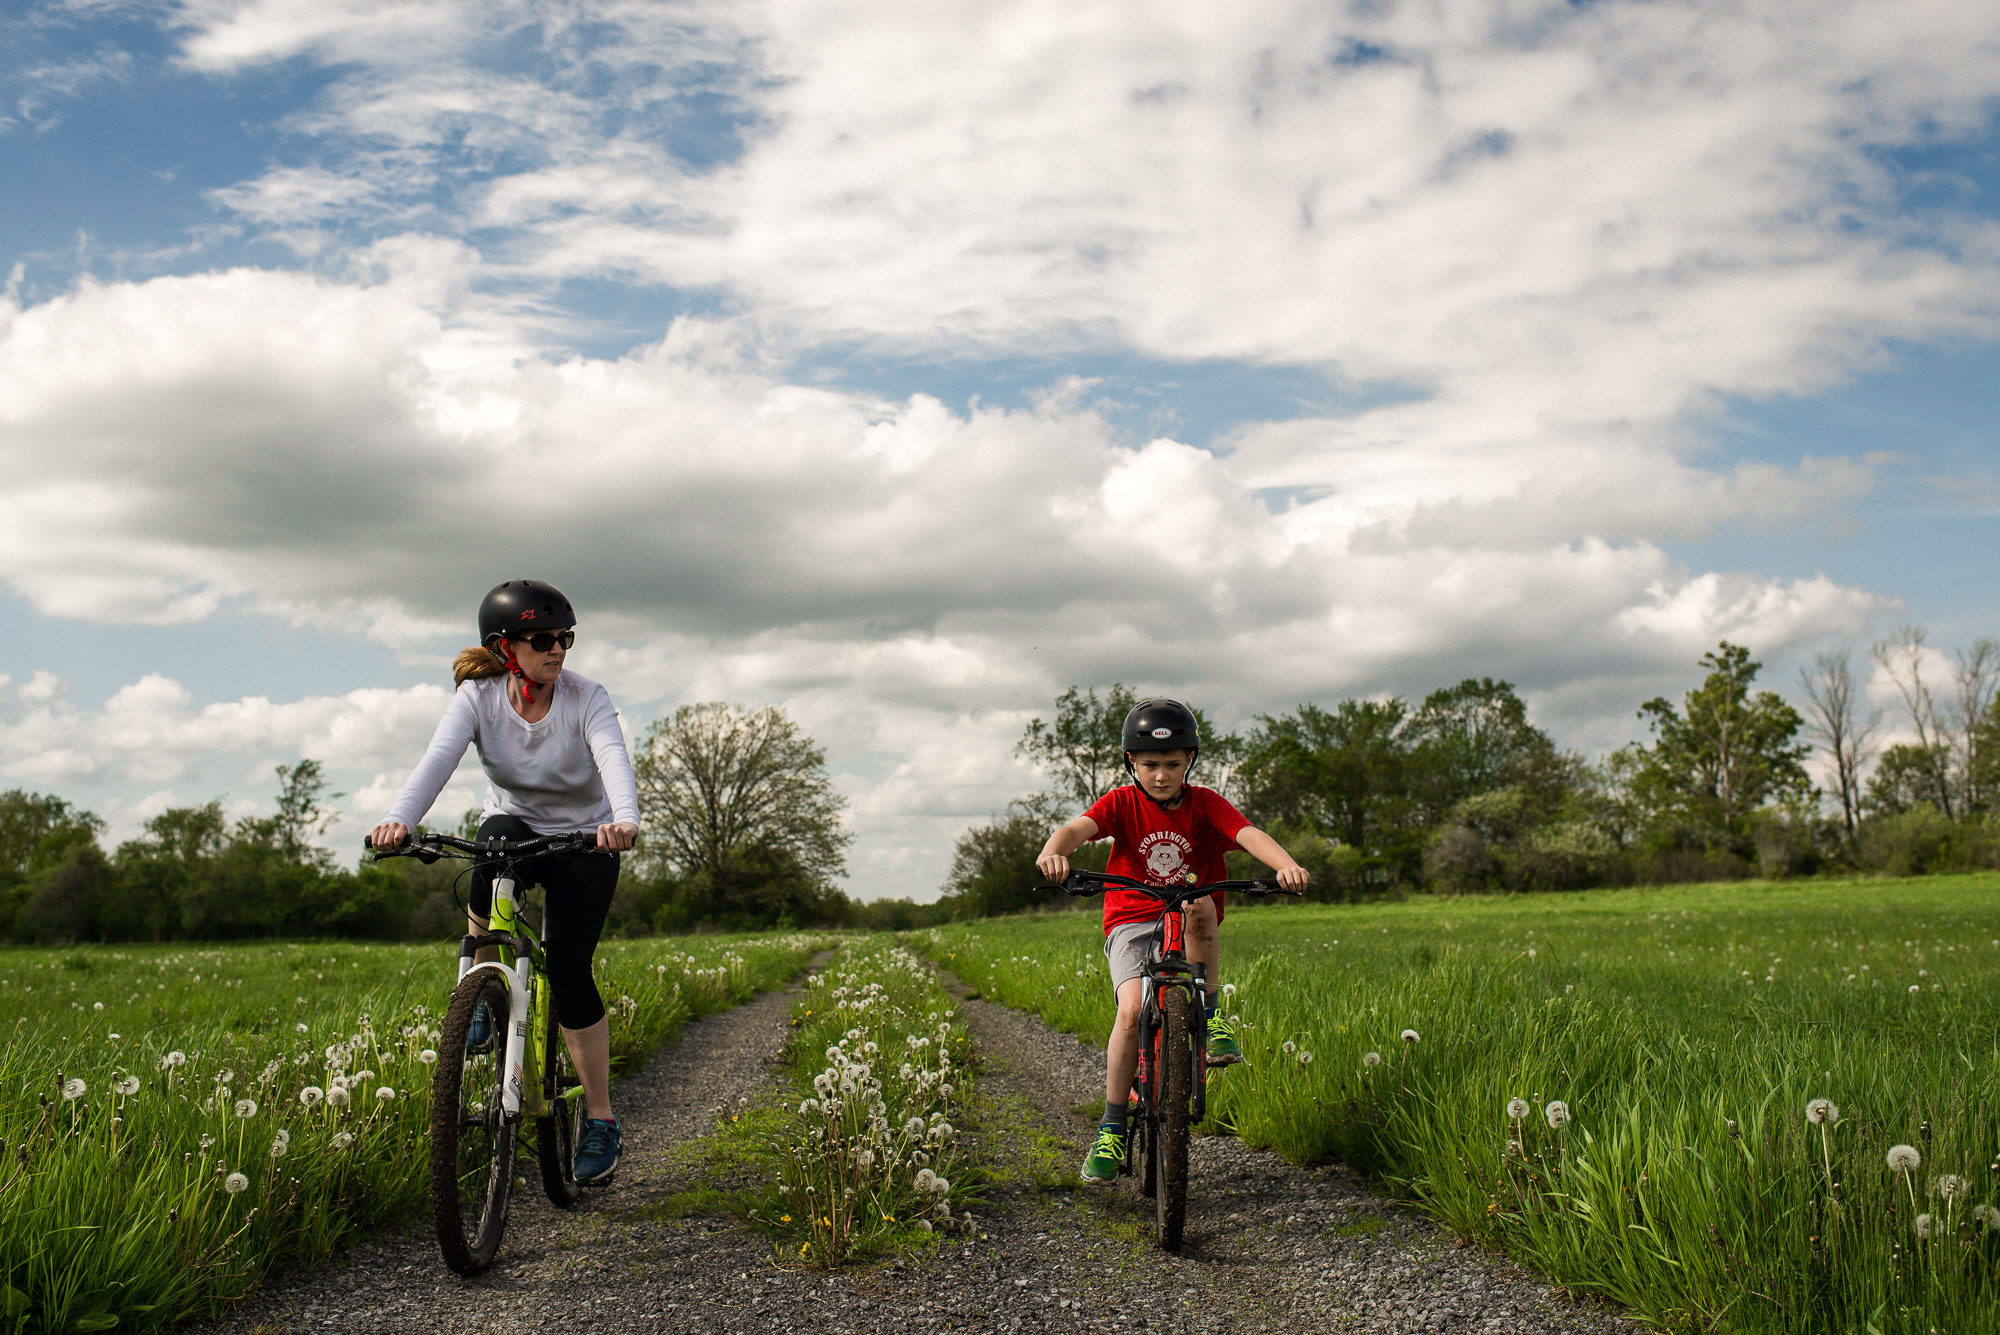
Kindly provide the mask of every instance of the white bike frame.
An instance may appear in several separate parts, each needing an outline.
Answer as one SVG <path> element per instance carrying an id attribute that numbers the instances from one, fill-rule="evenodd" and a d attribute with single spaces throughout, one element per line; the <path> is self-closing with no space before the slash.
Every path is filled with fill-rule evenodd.
<path id="1" fill-rule="evenodd" d="M 514 1018 L 507 1035 L 504 1058 L 506 1077 L 502 1086 L 502 1110 L 510 1119 L 522 1115 L 528 1083 L 525 1071 L 535 991 L 535 976 L 530 953 L 520 950 L 512 964 L 497 960 L 476 963 L 467 955 L 459 959 L 459 983 L 473 972 L 484 970 L 496 972 L 506 981 L 511 997 L 510 1011 Z M 516 882 L 509 873 L 495 876 L 487 934 L 514 936 L 517 932 L 517 906 L 514 896 Z M 540 1104 L 539 1072 L 536 1073 L 534 1102 Z"/>

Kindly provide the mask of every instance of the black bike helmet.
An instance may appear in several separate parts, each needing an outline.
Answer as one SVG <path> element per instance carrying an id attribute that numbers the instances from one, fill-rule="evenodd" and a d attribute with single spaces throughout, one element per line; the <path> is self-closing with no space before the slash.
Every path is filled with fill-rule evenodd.
<path id="1" fill-rule="evenodd" d="M 491 649 L 497 638 L 509 634 L 522 634 L 546 629 L 559 630 L 575 627 L 576 620 L 571 603 L 561 592 L 546 582 L 530 579 L 509 580 L 495 587 L 482 600 L 478 615 L 480 643 Z"/>
<path id="2" fill-rule="evenodd" d="M 1165 698 L 1152 698 L 1139 702 L 1127 715 L 1122 731 L 1123 764 L 1127 773 L 1136 782 L 1136 775 L 1130 756 L 1131 752 L 1185 749 L 1190 752 L 1188 775 L 1192 774 L 1199 751 L 1198 725 L 1192 711 L 1180 702 Z M 1157 805 L 1163 805 L 1140 785 L 1140 791 Z"/>

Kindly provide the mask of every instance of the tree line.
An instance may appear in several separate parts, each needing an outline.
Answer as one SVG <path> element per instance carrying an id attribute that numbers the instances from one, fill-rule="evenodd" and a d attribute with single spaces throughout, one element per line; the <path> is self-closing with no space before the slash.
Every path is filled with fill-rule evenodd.
<path id="1" fill-rule="evenodd" d="M 1702 680 L 1677 701 L 1655 697 L 1636 711 L 1649 735 L 1594 762 L 1554 745 L 1508 681 L 1471 677 L 1415 700 L 1354 698 L 1259 717 L 1241 734 L 1219 732 L 1196 710 L 1205 741 L 1195 779 L 1221 790 L 1313 872 L 1315 898 L 1345 902 L 1421 890 L 1458 894 L 1859 871 L 1899 874 L 2000 867 L 2000 645 L 1986 638 L 1950 655 L 1933 652 L 1921 627 L 1906 627 L 1868 649 L 1867 664 L 1895 690 L 1894 711 L 1869 708 L 1852 652 L 1822 653 L 1799 677 L 1803 710 L 1756 684 L 1762 665 L 1727 641 L 1701 658 Z M 1120 683 L 1104 691 L 1073 686 L 1026 726 L 1016 748 L 1047 784 L 961 834 L 938 902 L 854 901 L 840 890 L 851 839 L 822 748 L 780 709 L 697 703 L 656 722 L 633 748 L 646 836 L 626 861 L 608 928 L 623 934 L 832 924 L 904 928 L 1048 905 L 1032 863 L 1048 831 L 1124 780 L 1119 732 L 1138 693 Z M 0 792 L 0 938 L 24 941 L 216 939 L 264 936 L 446 937 L 462 929 L 462 864 L 394 859 L 343 867 L 317 842 L 333 818 L 320 764 L 279 765 L 275 811 L 230 822 L 220 801 L 166 810 L 108 853 L 101 819 L 51 794 Z M 1892 716 L 1906 740 L 1880 745 Z M 1109 848 L 1095 845 L 1078 862 L 1100 865 Z M 454 831 L 469 837 L 479 813 L 467 812 Z M 1807 764 L 1818 756 L 1827 782 L 1816 786 Z"/>
<path id="2" fill-rule="evenodd" d="M 1949 657 L 1932 652 L 1922 628 L 1906 627 L 1871 647 L 1867 659 L 1896 691 L 1905 741 L 1878 747 L 1889 715 L 1867 707 L 1851 651 L 1822 653 L 1798 679 L 1804 710 L 1756 684 L 1762 668 L 1745 647 L 1724 642 L 1701 658 L 1702 680 L 1679 699 L 1651 698 L 1636 711 L 1649 736 L 1593 761 L 1554 745 L 1509 682 L 1477 676 L 1411 700 L 1351 699 L 1260 716 L 1244 734 L 1219 734 L 1207 725 L 1195 780 L 1219 789 L 1313 872 L 1313 898 L 1350 901 L 1422 890 L 1451 894 L 1562 890 L 1596 886 L 1856 872 L 1901 874 L 2000 867 L 2000 701 L 2000 646 L 1985 638 Z M 1031 864 L 1048 831 L 1123 778 L 1119 728 L 1138 693 L 1119 683 L 1103 693 L 1073 686 L 1056 700 L 1052 718 L 1031 720 L 1016 749 L 1048 778 L 1048 787 L 960 835 L 937 915 L 972 917 L 1050 906 Z M 1232 853 L 1232 874 L 1253 874 L 1248 858 Z M 1815 784 L 1809 764 L 1818 756 L 1828 783 Z"/>
<path id="3" fill-rule="evenodd" d="M 432 940 L 464 931 L 463 862 L 365 858 L 347 868 L 317 842 L 335 816 L 320 763 L 307 759 L 277 769 L 276 812 L 229 821 L 221 800 L 163 811 L 146 822 L 140 835 L 105 851 L 102 819 L 56 796 L 17 790 L 0 793 L 0 938 L 26 942 L 125 941 L 321 936 Z M 886 912 L 856 904 L 838 888 L 845 871 L 844 801 L 833 786 L 822 749 L 779 708 L 748 710 L 712 703 L 685 707 L 653 725 L 633 749 L 645 837 L 623 866 L 608 929 L 620 933 L 873 923 Z M 446 832 L 470 839 L 480 820 L 474 809 Z"/>

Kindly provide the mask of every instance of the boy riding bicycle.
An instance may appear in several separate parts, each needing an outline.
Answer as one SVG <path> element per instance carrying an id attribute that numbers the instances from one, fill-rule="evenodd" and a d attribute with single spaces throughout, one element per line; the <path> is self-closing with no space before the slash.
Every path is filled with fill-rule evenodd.
<path id="1" fill-rule="evenodd" d="M 1186 782 L 1200 751 L 1194 714 L 1179 701 L 1158 698 L 1141 701 L 1126 717 L 1122 735 L 1125 769 L 1134 782 L 1111 789 L 1083 814 L 1053 831 L 1037 860 L 1037 868 L 1053 882 L 1069 876 L 1068 855 L 1085 843 L 1108 837 L 1115 841 L 1107 871 L 1158 886 L 1200 884 L 1227 879 L 1223 854 L 1235 847 L 1271 866 L 1281 888 L 1303 891 L 1310 877 L 1270 836 L 1253 826 L 1219 792 Z M 1109 889 L 1104 896 L 1105 949 L 1119 1012 L 1107 1047 L 1106 1108 L 1096 1139 L 1080 1170 L 1084 1182 L 1102 1186 L 1115 1180 L 1125 1155 L 1128 1098 L 1139 1059 L 1138 1027 L 1144 966 L 1159 917 L 1158 902 L 1140 891 Z M 1198 900 L 1187 910 L 1186 947 L 1189 960 L 1206 966 L 1207 1064 L 1218 1068 L 1242 1061 L 1243 1053 L 1231 1027 L 1214 1007 L 1219 991 L 1219 925 L 1225 910 L 1220 893 Z"/>

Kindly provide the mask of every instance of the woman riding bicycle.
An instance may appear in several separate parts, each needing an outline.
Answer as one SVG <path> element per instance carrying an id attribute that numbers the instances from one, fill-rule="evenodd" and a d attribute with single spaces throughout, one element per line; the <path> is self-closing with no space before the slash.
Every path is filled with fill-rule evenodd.
<path id="1" fill-rule="evenodd" d="M 379 848 L 401 847 L 454 773 L 468 744 L 476 747 L 489 782 L 477 837 L 518 839 L 596 829 L 597 847 L 610 856 L 538 856 L 516 866 L 520 884 L 546 886 L 545 933 L 553 1006 L 586 1101 L 586 1124 L 577 1146 L 573 1176 L 586 1186 L 608 1182 L 617 1164 L 622 1136 L 609 1099 L 608 1020 L 590 966 L 612 900 L 621 851 L 631 849 L 639 833 L 636 782 L 616 713 L 603 686 L 562 668 L 576 623 L 571 603 L 555 588 L 538 580 L 510 580 L 489 591 L 478 610 L 480 645 L 462 650 L 454 664 L 457 690 L 427 750 L 370 840 Z M 472 935 L 485 934 L 496 865 L 478 863 L 471 880 L 469 922 Z M 490 1021 L 482 1005 L 469 1037 L 475 1048 L 491 1042 Z"/>

